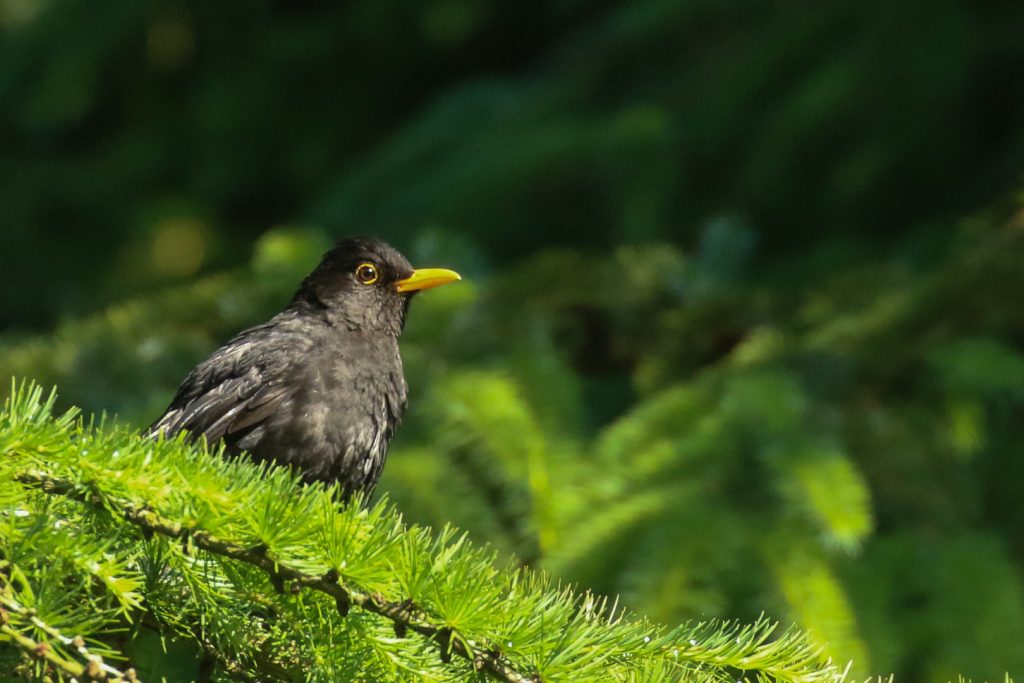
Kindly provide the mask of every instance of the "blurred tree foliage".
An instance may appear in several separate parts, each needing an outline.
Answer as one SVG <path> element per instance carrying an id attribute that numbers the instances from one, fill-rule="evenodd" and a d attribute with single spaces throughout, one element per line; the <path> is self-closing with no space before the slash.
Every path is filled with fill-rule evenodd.
<path id="1" fill-rule="evenodd" d="M 624 242 L 665 241 L 693 248 L 707 221 L 724 212 L 740 212 L 759 236 L 758 258 L 769 263 L 781 252 L 840 238 L 870 248 L 960 215 L 1005 192 L 1024 160 L 1024 72 L 1024 6 L 1016 2 L 842 0 L 828 3 L 634 0 L 630 2 L 448 0 L 416 3 L 153 0 L 110 0 L 100 9 L 87 0 L 10 0 L 0 4 L 0 199 L 5 273 L 34 296 L 7 289 L 0 300 L 0 325 L 43 327 L 59 315 L 118 300 L 127 286 L 148 286 L 243 262 L 254 236 L 282 220 L 325 224 L 334 235 L 365 231 L 407 244 L 430 227 L 465 235 L 492 262 L 501 263 L 550 244 L 604 248 Z"/>
<path id="2" fill-rule="evenodd" d="M 901 680 L 946 681 L 961 673 L 981 681 L 1024 670 L 1024 458 L 1024 257 L 1024 217 L 1019 189 L 1024 150 L 1024 4 L 1009 2 L 629 2 L 256 3 L 25 1 L 0 5 L 0 228 L 7 285 L 0 294 L 0 372 L 60 385 L 62 400 L 142 426 L 160 412 L 186 369 L 233 332 L 274 312 L 332 239 L 355 232 L 392 239 L 418 263 L 458 267 L 469 279 L 416 300 L 403 346 L 413 401 L 381 485 L 413 520 L 437 525 L 453 522 L 517 560 L 610 594 L 653 619 L 792 617 L 858 676 L 894 671 Z"/>

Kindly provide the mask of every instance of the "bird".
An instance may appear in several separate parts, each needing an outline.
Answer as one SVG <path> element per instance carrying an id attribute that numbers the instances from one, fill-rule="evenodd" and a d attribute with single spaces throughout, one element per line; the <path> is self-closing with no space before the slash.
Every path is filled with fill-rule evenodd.
<path id="1" fill-rule="evenodd" d="M 268 321 L 242 331 L 193 368 L 185 377 L 166 411 L 145 432 L 148 436 L 167 439 L 185 431 L 187 440 L 205 439 L 210 445 L 222 441 L 226 456 L 247 453 L 250 458 L 294 467 L 304 482 L 336 483 L 344 501 L 360 490 L 368 497 L 380 478 L 389 442 L 407 407 L 407 390 L 398 343 L 412 298 L 416 293 L 462 279 L 457 272 L 442 268 L 414 269 L 398 250 L 378 238 L 352 238 L 343 240 L 325 254 L 317 267 L 302 282 L 288 305 Z"/>

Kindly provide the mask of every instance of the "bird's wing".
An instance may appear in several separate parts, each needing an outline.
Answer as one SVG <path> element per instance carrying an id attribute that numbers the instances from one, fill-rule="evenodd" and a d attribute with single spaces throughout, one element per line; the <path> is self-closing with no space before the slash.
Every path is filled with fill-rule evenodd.
<path id="1" fill-rule="evenodd" d="M 165 414 L 147 430 L 147 434 L 171 436 L 185 429 L 195 436 L 202 435 L 211 443 L 256 426 L 275 413 L 288 398 L 287 384 L 269 376 L 244 343 L 222 349 L 194 369 L 185 380 Z"/>

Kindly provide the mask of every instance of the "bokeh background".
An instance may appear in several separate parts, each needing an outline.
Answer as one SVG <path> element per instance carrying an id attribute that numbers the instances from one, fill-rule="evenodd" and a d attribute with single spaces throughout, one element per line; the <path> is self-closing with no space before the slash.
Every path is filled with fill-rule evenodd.
<path id="1" fill-rule="evenodd" d="M 706 0 L 353 2 L 0 0 L 0 382 L 13 375 L 59 386 L 62 401 L 142 427 L 160 413 L 186 370 L 236 331 L 275 312 L 332 241 L 351 234 L 384 236 L 421 265 L 456 267 L 467 280 L 417 298 L 403 344 L 413 403 L 380 487 L 414 522 L 458 525 L 502 556 L 613 595 L 637 612 L 667 623 L 714 617 L 751 620 L 761 613 L 801 626 L 857 678 L 894 672 L 900 681 L 997 680 L 1024 668 L 1024 3 L 968 0 L 799 2 Z"/>

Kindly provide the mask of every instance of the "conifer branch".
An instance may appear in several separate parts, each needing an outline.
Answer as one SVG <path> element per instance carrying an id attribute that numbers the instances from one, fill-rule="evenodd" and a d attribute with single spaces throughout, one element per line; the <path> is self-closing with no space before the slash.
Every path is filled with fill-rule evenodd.
<path id="1" fill-rule="evenodd" d="M 0 595 L 0 632 L 11 639 L 25 654 L 34 659 L 43 660 L 58 670 L 76 679 L 87 681 L 139 681 L 133 669 L 129 669 L 124 672 L 106 663 L 101 656 L 90 652 L 81 636 L 72 638 L 63 634 L 37 617 L 33 610 L 25 607 L 6 595 Z M 78 653 L 85 661 L 84 663 L 65 657 L 48 642 L 35 640 L 10 624 L 12 615 L 16 615 L 21 619 L 46 634 L 49 638 Z"/>
<path id="2" fill-rule="evenodd" d="M 449 527 L 435 535 L 425 528 L 405 525 L 395 510 L 384 505 L 339 507 L 332 491 L 299 484 L 288 472 L 226 460 L 179 442 L 143 439 L 113 429 L 88 427 L 71 417 L 52 417 L 52 398 L 44 400 L 38 386 L 16 390 L 0 418 L 0 496 L 11 512 L 0 516 L 7 559 L 16 558 L 21 602 L 58 617 L 61 629 L 93 638 L 114 637 L 123 645 L 137 644 L 140 661 L 148 661 L 152 642 L 140 636 L 121 643 L 124 623 L 152 619 L 161 637 L 184 635 L 218 662 L 218 672 L 244 680 L 258 678 L 347 680 L 372 671 L 374 680 L 399 680 L 405 672 L 431 672 L 445 678 L 457 670 L 497 680 L 533 683 L 549 680 L 734 680 L 736 670 L 761 680 L 809 683 L 843 680 L 839 672 L 798 632 L 771 637 L 776 625 L 762 619 L 751 625 L 710 622 L 668 628 L 630 618 L 604 598 L 552 585 L 543 573 L 496 570 L 492 558 Z M 75 659 L 61 642 L 49 639 L 59 654 Z M 18 622 L 24 635 L 42 638 Z M 345 619 L 353 605 L 362 609 Z M 410 629 L 422 637 L 404 638 Z"/>
<path id="3" fill-rule="evenodd" d="M 473 651 L 462 639 L 454 637 L 451 629 L 435 625 L 417 616 L 417 611 L 413 603 L 389 601 L 381 595 L 363 593 L 341 585 L 335 572 L 328 572 L 322 576 L 314 576 L 274 560 L 263 546 L 245 547 L 217 538 L 201 529 L 195 529 L 166 519 L 148 507 L 102 495 L 95 491 L 87 493 L 73 483 L 39 472 L 28 472 L 17 475 L 18 482 L 49 494 L 64 497 L 105 509 L 116 509 L 125 520 L 139 527 L 146 535 L 155 534 L 187 542 L 204 551 L 254 566 L 266 572 L 275 586 L 282 587 L 286 581 L 296 588 L 304 587 L 332 597 L 343 615 L 353 605 L 392 621 L 397 631 L 411 630 L 440 646 L 442 660 L 454 654 L 472 663 L 474 669 L 506 683 L 539 683 L 539 678 L 520 673 L 499 652 Z"/>

